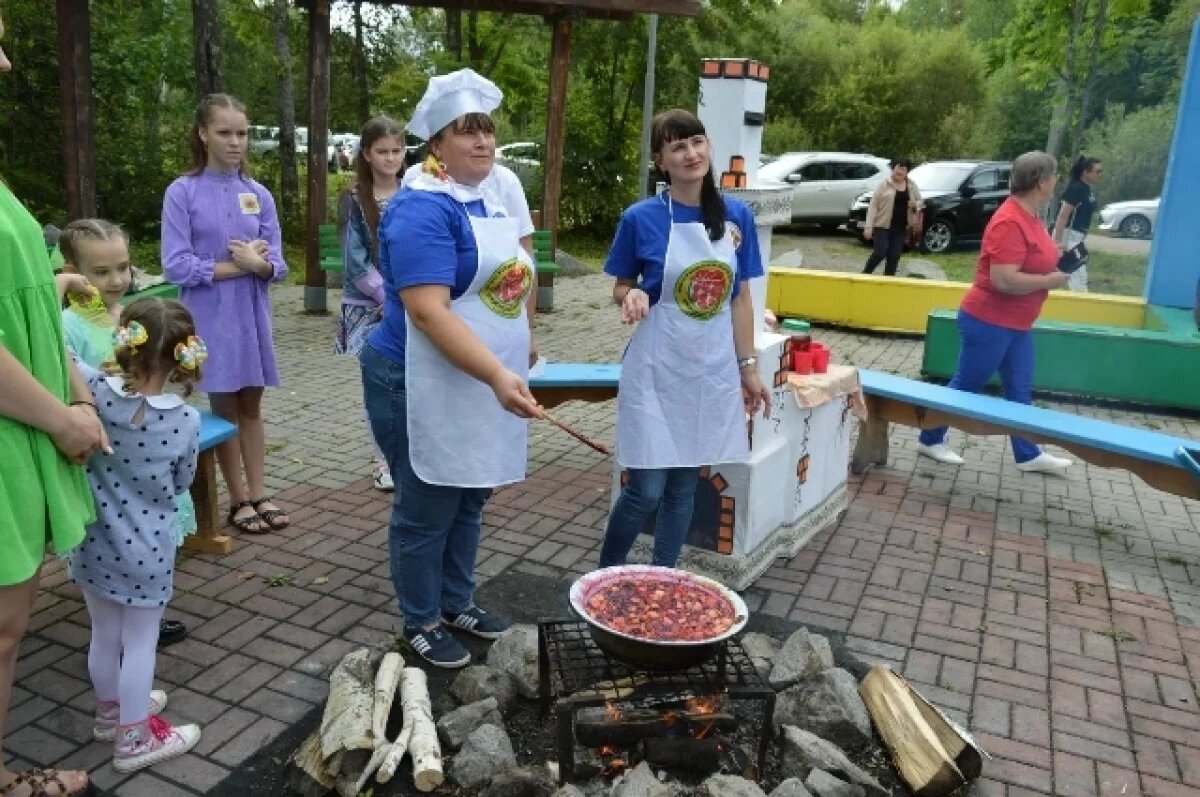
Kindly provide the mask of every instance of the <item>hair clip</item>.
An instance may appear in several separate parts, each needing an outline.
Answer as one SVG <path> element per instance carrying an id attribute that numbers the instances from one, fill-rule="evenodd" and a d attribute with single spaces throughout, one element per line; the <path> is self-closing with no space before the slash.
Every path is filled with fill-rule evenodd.
<path id="1" fill-rule="evenodd" d="M 144 326 L 136 321 L 131 321 L 127 326 L 123 326 L 118 328 L 115 334 L 116 345 L 119 347 L 129 348 L 131 354 L 135 354 L 137 347 L 145 344 L 148 340 L 148 334 Z"/>
<path id="2" fill-rule="evenodd" d="M 174 351 L 175 358 L 183 369 L 187 371 L 196 371 L 208 357 L 207 348 L 202 339 L 195 335 L 190 335 L 186 340 L 177 344 Z"/>
<path id="3" fill-rule="evenodd" d="M 431 175 L 444 182 L 449 181 L 449 176 L 443 163 L 433 154 L 429 154 L 422 165 L 422 170 L 426 173 Z"/>

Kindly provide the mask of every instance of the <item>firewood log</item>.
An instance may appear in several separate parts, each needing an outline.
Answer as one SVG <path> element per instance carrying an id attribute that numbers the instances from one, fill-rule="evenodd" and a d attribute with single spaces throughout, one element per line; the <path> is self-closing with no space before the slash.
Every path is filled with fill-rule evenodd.
<path id="1" fill-rule="evenodd" d="M 371 665 L 369 649 L 362 648 L 346 654 L 331 674 L 329 694 L 322 719 L 320 733 L 322 756 L 332 769 L 331 758 L 342 751 L 361 749 L 370 750 L 374 748 L 371 730 L 374 696 L 375 673 Z"/>
<path id="2" fill-rule="evenodd" d="M 306 738 L 291 756 L 286 778 L 287 785 L 291 791 L 305 797 L 322 797 L 335 788 L 335 776 L 326 768 L 324 758 L 321 754 L 321 742 L 319 733 L 315 732 Z"/>
<path id="3" fill-rule="evenodd" d="M 441 755 L 424 671 L 410 667 L 403 670 L 400 685 L 401 706 L 403 713 L 403 725 L 397 740 L 392 746 L 379 769 L 377 780 L 382 783 L 390 780 L 404 755 L 408 753 L 412 759 L 414 784 L 420 792 L 429 792 L 441 785 L 444 781 Z"/>
<path id="4" fill-rule="evenodd" d="M 946 743 L 950 743 L 956 754 L 967 744 L 942 720 L 933 723 L 940 727 L 935 731 L 927 714 L 920 709 L 907 682 L 883 665 L 876 665 L 860 683 L 859 692 L 873 721 L 887 747 L 902 778 L 917 797 L 940 797 L 962 786 L 967 780 L 954 762 L 955 754 L 947 750 Z"/>

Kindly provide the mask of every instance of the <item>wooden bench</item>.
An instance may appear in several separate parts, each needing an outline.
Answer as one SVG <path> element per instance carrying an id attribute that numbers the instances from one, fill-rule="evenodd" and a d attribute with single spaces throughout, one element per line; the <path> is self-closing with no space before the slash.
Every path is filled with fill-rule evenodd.
<path id="1" fill-rule="evenodd" d="M 201 410 L 200 451 L 195 478 L 190 490 L 195 506 L 197 529 L 196 533 L 186 538 L 183 547 L 198 552 L 225 554 L 232 550 L 232 539 L 221 532 L 222 522 L 218 514 L 215 447 L 235 437 L 237 433 L 236 426 L 217 416 Z"/>
<path id="2" fill-rule="evenodd" d="M 896 423 L 921 429 L 951 426 L 973 435 L 1019 435 L 1035 442 L 1054 444 L 1072 452 L 1081 459 L 1097 466 L 1120 468 L 1133 473 L 1155 488 L 1187 498 L 1200 499 L 1200 443 L 1159 433 L 988 396 L 969 393 L 872 370 L 859 369 L 869 417 L 861 429 L 851 463 L 851 472 L 862 473 L 872 465 L 885 465 L 888 457 L 888 423 Z"/>
<path id="3" fill-rule="evenodd" d="M 532 235 L 533 254 L 535 262 L 537 281 L 537 311 L 542 312 L 550 311 L 553 307 L 554 289 L 554 277 L 561 271 L 561 267 L 556 264 L 552 232 L 548 230 L 535 230 Z"/>

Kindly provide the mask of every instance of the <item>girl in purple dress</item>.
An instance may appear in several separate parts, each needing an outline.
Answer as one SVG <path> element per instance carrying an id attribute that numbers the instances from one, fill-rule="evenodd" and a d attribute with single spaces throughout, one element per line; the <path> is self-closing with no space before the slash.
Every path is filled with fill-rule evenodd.
<path id="1" fill-rule="evenodd" d="M 199 103 L 190 137 L 192 168 L 167 188 L 162 213 L 162 263 L 167 279 L 181 287 L 180 297 L 195 319 L 198 333 L 206 342 L 212 355 L 198 388 L 208 393 L 213 413 L 237 425 L 238 437 L 217 447 L 217 458 L 230 495 L 229 522 L 241 531 L 258 534 L 286 528 L 290 519 L 265 493 L 265 437 L 260 408 L 264 387 L 279 385 L 272 335 L 269 283 L 284 280 L 288 270 L 282 256 L 280 227 L 273 198 L 262 185 L 248 177 L 245 167 L 248 123 L 244 105 L 227 94 L 210 94 Z"/>

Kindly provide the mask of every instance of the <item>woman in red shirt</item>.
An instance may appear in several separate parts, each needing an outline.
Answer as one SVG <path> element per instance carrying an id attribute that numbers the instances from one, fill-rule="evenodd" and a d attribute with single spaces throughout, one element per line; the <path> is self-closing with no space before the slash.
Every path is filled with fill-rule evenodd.
<path id="1" fill-rule="evenodd" d="M 1031 404 L 1034 353 L 1031 329 L 1050 290 L 1066 287 L 1069 275 L 1057 269 L 1060 251 L 1038 217 L 1038 210 L 1053 198 L 1057 179 L 1057 165 L 1053 157 L 1038 150 L 1020 155 L 1013 163 L 1010 185 L 1012 193 L 994 214 L 985 231 L 974 281 L 960 306 L 957 322 L 963 340 L 955 373 L 948 386 L 977 394 L 998 370 L 1007 400 Z M 1014 435 L 1011 440 L 1018 470 L 1049 472 L 1061 471 L 1072 464 L 1070 460 L 1048 454 L 1029 441 Z M 919 453 L 943 463 L 962 464 L 963 459 L 945 444 L 947 427 L 921 431 Z"/>

